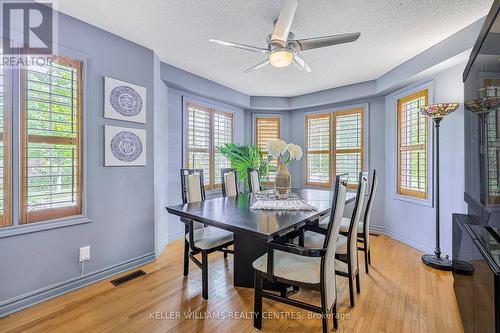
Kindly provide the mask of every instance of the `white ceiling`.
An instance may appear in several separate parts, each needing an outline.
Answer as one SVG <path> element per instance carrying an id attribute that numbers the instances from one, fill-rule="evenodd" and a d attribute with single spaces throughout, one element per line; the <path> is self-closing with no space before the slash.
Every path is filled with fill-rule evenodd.
<path id="1" fill-rule="evenodd" d="M 355 43 L 302 52 L 303 56 L 312 69 L 311 73 L 301 72 L 293 66 L 281 69 L 268 66 L 259 71 L 243 74 L 243 70 L 263 60 L 263 55 L 225 47 L 207 42 L 210 37 L 265 47 L 265 38 L 272 31 L 273 23 L 281 8 L 282 0 L 64 0 L 59 0 L 59 10 L 94 25 L 154 50 L 162 61 L 250 95 L 277 96 L 293 96 L 374 79 L 486 15 L 494 0 L 299 0 L 299 5 L 292 28 L 297 38 L 302 38 L 361 31 L 361 38 Z"/>

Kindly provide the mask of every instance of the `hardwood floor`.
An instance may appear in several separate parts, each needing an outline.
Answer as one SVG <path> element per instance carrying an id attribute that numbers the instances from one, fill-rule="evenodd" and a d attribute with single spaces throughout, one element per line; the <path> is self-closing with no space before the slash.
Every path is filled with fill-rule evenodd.
<path id="1" fill-rule="evenodd" d="M 169 245 L 158 260 L 140 268 L 149 274 L 115 288 L 107 279 L 94 284 L 0 319 L 0 332 L 225 332 L 255 332 L 251 315 L 253 308 L 253 289 L 232 287 L 232 255 L 226 261 L 219 253 L 210 255 L 209 278 L 209 301 L 203 301 L 201 297 L 201 271 L 191 262 L 189 278 L 182 277 L 182 241 L 175 241 Z M 453 290 L 451 273 L 433 270 L 422 264 L 420 258 L 422 253 L 386 236 L 372 237 L 372 264 L 369 276 L 365 274 L 363 257 L 360 253 L 361 283 L 361 293 L 356 296 L 356 307 L 350 308 L 347 282 L 345 278 L 337 277 L 339 298 L 338 309 L 341 317 L 338 332 L 429 332 L 450 333 L 463 331 Z M 321 318 L 308 318 L 308 312 L 297 308 L 263 299 L 263 311 L 280 319 L 263 319 L 263 332 L 319 332 L 321 328 Z M 317 303 L 320 295 L 316 292 L 302 290 L 291 297 Z M 334 330 L 329 319 L 330 330 Z"/>

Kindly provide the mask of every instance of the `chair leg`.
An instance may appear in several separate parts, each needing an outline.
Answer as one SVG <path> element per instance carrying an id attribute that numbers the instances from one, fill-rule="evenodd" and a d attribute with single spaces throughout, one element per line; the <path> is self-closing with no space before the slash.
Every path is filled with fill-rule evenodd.
<path id="1" fill-rule="evenodd" d="M 300 246 L 302 246 L 303 248 L 304 244 L 304 232 L 302 231 L 299 236 L 299 241 L 298 239 L 299 245 Z"/>
<path id="2" fill-rule="evenodd" d="M 332 309 L 332 314 L 333 326 L 336 331 L 338 328 L 337 310 L 336 305 L 337 307 L 336 301 L 335 302 Z"/>
<path id="3" fill-rule="evenodd" d="M 228 256 L 228 254 L 225 250 L 223 253 L 224 253 L 223 256 L 225 258 L 229 257 Z M 227 248 L 226 249 L 227 251 Z"/>
<path id="4" fill-rule="evenodd" d="M 208 300 L 208 254 L 205 250 L 202 253 L 202 295 L 203 299 Z"/>
<path id="5" fill-rule="evenodd" d="M 189 254 L 188 256 L 189 250 L 189 243 L 186 239 L 185 241 L 184 250 L 184 269 L 183 274 L 184 276 L 188 276 L 189 270 Z"/>
<path id="6" fill-rule="evenodd" d="M 358 273 L 356 275 L 356 287 L 357 293 L 360 293 L 360 281 L 359 270 Z"/>
<path id="7" fill-rule="evenodd" d="M 286 298 L 287 296 L 287 289 L 288 288 L 284 287 L 280 290 L 280 295 L 281 297 Z"/>
<path id="8" fill-rule="evenodd" d="M 355 305 L 354 295 L 353 284 L 353 280 L 351 276 L 348 277 L 349 281 L 349 286 L 350 302 L 352 307 L 356 306 Z"/>
<path id="9" fill-rule="evenodd" d="M 368 253 L 369 253 L 367 249 L 366 250 L 366 246 L 363 251 L 364 251 L 365 263 L 365 270 L 368 275 L 369 273 L 369 262 Z"/>
<path id="10" fill-rule="evenodd" d="M 328 312 L 326 302 L 326 291 L 324 287 L 325 286 L 322 286 L 320 292 L 321 290 L 321 307 L 322 327 L 322 332 L 324 333 L 328 333 Z"/>
<path id="11" fill-rule="evenodd" d="M 263 283 L 262 278 L 262 274 L 261 272 L 256 270 L 254 276 L 254 326 L 255 328 L 260 330 L 262 327 L 262 287 Z"/>
<path id="12" fill-rule="evenodd" d="M 371 267 L 371 252 L 369 248 L 368 247 L 367 253 L 368 251 L 368 262 Z"/>

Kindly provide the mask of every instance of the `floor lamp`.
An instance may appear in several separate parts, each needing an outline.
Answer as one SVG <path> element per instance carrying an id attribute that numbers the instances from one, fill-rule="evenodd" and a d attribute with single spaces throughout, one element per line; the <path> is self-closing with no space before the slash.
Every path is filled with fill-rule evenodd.
<path id="1" fill-rule="evenodd" d="M 443 103 L 441 104 L 435 104 L 421 108 L 421 113 L 433 120 L 435 132 L 434 141 L 435 148 L 434 150 L 434 163 L 435 167 L 434 172 L 434 186 L 436 221 L 436 245 L 434 254 L 426 254 L 422 256 L 423 263 L 434 268 L 444 270 L 452 270 L 452 261 L 447 257 L 441 257 L 440 240 L 440 211 L 439 188 L 439 130 L 441 121 L 444 117 L 457 109 L 459 105 L 458 103 Z"/>

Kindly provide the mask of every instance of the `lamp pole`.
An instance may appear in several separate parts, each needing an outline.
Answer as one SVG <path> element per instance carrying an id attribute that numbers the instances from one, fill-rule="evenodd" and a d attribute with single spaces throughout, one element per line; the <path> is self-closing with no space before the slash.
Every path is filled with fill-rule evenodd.
<path id="1" fill-rule="evenodd" d="M 434 185 L 435 206 L 436 220 L 436 245 L 434 255 L 430 254 L 426 254 L 422 256 L 422 261 L 427 265 L 434 268 L 442 270 L 452 270 L 452 263 L 448 256 L 444 257 L 441 257 L 440 240 L 440 207 L 439 184 L 439 130 L 442 119 L 441 117 L 437 118 L 433 118 L 435 131 L 434 155 L 435 163 L 434 162 L 435 167 L 434 178 L 435 176 Z"/>

